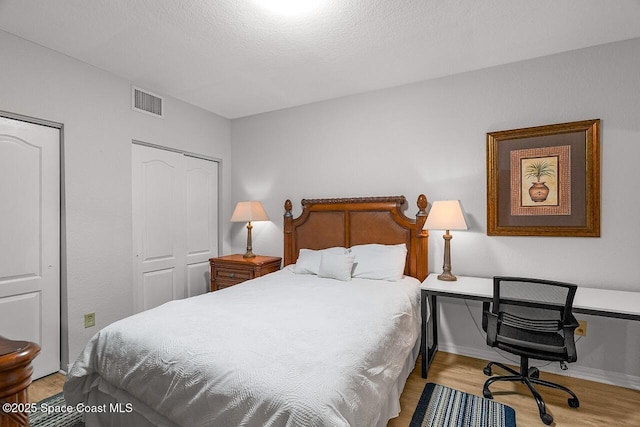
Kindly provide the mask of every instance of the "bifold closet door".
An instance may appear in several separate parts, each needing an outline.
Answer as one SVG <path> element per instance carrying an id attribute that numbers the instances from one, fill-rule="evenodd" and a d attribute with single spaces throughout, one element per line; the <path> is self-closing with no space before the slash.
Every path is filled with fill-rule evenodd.
<path id="1" fill-rule="evenodd" d="M 34 342 L 40 345 L 42 352 L 33 360 L 34 372 L 32 378 L 39 378 L 60 370 L 60 151 L 60 132 L 57 128 L 0 117 L 0 329 L 0 335 L 13 340 Z"/>
<path id="2" fill-rule="evenodd" d="M 218 228 L 219 224 L 218 211 L 218 184 L 218 162 L 203 159 L 190 156 L 183 156 L 186 175 L 186 203 L 185 207 L 186 221 L 186 297 L 193 296 L 208 292 L 210 288 L 210 268 L 209 259 L 218 256 Z"/>
<path id="3" fill-rule="evenodd" d="M 137 144 L 133 144 L 132 162 L 133 176 L 134 289 L 135 307 L 137 312 L 149 309 L 172 300 L 192 296 L 206 292 L 209 281 L 208 259 L 218 255 L 218 162 L 189 156 L 175 152 Z"/>

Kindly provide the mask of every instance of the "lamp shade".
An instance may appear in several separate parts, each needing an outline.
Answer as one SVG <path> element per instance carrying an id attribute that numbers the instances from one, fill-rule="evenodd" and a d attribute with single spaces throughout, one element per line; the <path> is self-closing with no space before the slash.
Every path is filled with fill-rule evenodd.
<path id="1" fill-rule="evenodd" d="M 263 221 L 268 221 L 269 219 L 267 214 L 262 205 L 260 201 L 247 201 L 243 202 L 238 202 L 233 213 L 231 218 L 231 222 L 240 222 Z"/>
<path id="2" fill-rule="evenodd" d="M 460 203 L 458 200 L 451 200 L 447 201 L 435 201 L 433 204 L 422 229 L 445 230 L 464 230 L 468 229 Z"/>

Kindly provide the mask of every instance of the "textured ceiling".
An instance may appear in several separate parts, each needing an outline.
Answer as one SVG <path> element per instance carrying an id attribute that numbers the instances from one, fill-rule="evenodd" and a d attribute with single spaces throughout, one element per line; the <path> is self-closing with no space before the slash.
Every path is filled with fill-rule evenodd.
<path id="1" fill-rule="evenodd" d="M 0 0 L 0 29 L 116 74 L 149 91 L 178 98 L 228 118 L 234 118 L 467 71 L 640 36 L 640 0 L 296 0 L 310 2 L 306 12 L 283 14 L 271 11 L 265 6 L 270 0 Z"/>

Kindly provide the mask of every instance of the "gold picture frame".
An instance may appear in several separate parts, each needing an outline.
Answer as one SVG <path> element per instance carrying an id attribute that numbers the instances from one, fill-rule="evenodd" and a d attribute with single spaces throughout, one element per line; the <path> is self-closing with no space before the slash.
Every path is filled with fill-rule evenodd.
<path id="1" fill-rule="evenodd" d="M 563 236 L 600 237 L 600 119 L 581 121 L 487 133 L 487 236 Z"/>

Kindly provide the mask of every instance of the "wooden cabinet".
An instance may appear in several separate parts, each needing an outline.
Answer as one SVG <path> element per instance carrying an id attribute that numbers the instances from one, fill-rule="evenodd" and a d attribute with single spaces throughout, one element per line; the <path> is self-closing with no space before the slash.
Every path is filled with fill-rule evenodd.
<path id="1" fill-rule="evenodd" d="M 242 254 L 234 254 L 210 259 L 211 275 L 211 286 L 210 290 L 214 291 L 238 284 L 247 280 L 262 276 L 280 269 L 281 261 L 281 257 L 260 256 L 258 255 L 252 258 L 244 258 Z"/>
<path id="2" fill-rule="evenodd" d="M 27 396 L 27 389 L 31 382 L 32 367 L 31 362 L 40 351 L 40 347 L 35 343 L 24 341 L 13 341 L 0 337 L 0 407 L 0 427 L 20 427 L 29 425 L 28 412 L 25 407 L 28 401 Z"/>

